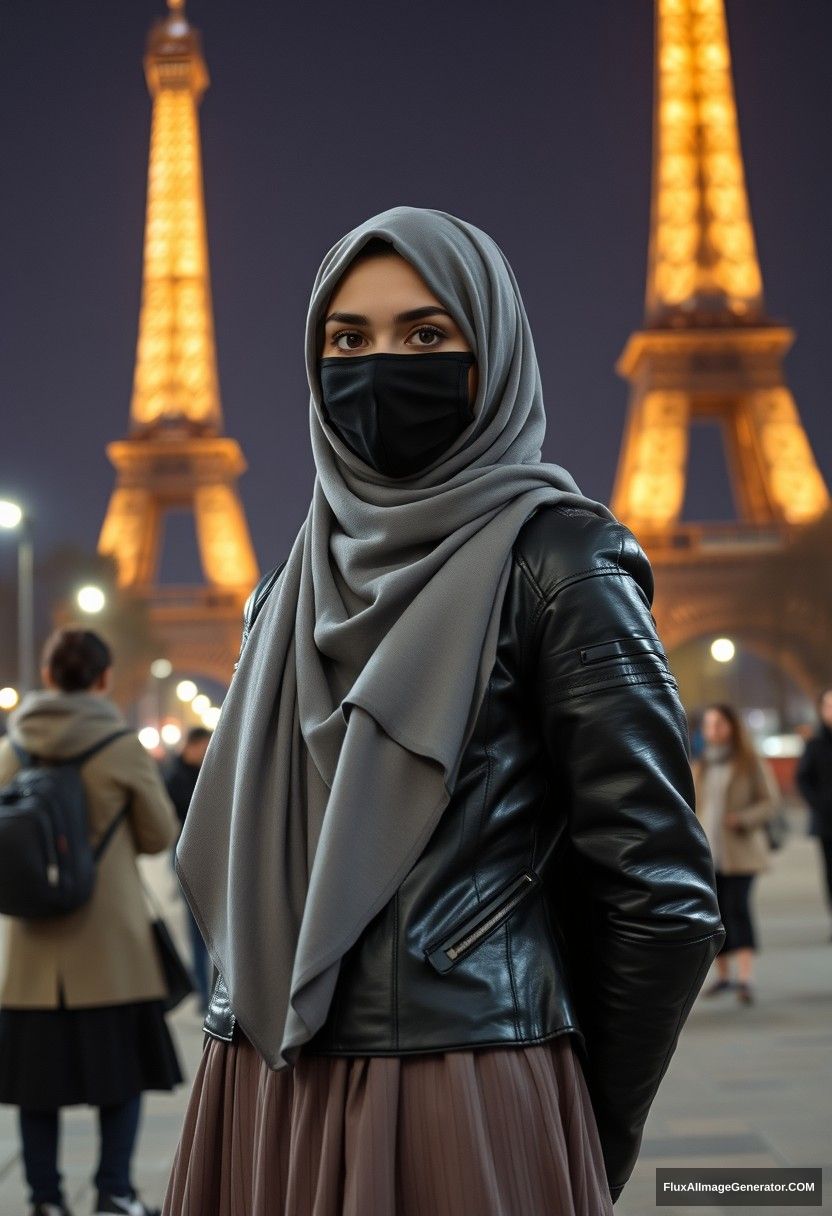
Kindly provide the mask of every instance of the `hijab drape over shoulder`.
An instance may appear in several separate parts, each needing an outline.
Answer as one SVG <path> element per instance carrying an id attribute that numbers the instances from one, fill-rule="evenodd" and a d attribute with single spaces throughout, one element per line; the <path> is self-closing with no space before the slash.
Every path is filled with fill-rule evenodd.
<path id="1" fill-rule="evenodd" d="M 546 503 L 577 505 L 613 519 L 605 505 L 584 497 L 562 466 L 540 462 L 545 420 L 540 379 L 530 328 L 513 272 L 495 241 L 478 228 L 443 211 L 401 206 L 374 216 L 340 239 L 325 256 L 313 285 L 306 326 L 306 363 L 310 389 L 310 430 L 316 470 L 311 502 L 282 574 L 252 628 L 206 756 L 177 853 L 177 871 L 243 1031 L 274 1070 L 289 1065 L 326 1019 L 343 955 L 394 893 L 423 850 L 452 794 L 462 753 L 470 737 L 493 664 L 513 544 L 526 518 Z M 355 254 L 373 237 L 385 238 L 419 273 L 462 330 L 478 361 L 478 387 L 472 423 L 432 465 L 410 477 L 391 479 L 363 463 L 322 420 L 318 364 L 326 305 Z"/>

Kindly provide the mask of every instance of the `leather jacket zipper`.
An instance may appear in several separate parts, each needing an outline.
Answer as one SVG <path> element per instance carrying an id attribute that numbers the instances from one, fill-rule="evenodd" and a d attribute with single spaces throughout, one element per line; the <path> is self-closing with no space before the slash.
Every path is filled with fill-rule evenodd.
<path id="1" fill-rule="evenodd" d="M 517 881 L 520 889 L 495 912 L 472 932 L 444 950 L 449 959 L 454 960 L 489 931 L 505 915 L 524 897 L 526 889 L 533 883 L 532 875 L 525 874 Z"/>
<path id="2" fill-rule="evenodd" d="M 438 971 L 443 972 L 453 967 L 459 959 L 492 933 L 539 882 L 539 875 L 534 871 L 526 870 L 497 896 L 476 910 L 456 931 L 453 936 L 426 950 L 426 958 Z"/>

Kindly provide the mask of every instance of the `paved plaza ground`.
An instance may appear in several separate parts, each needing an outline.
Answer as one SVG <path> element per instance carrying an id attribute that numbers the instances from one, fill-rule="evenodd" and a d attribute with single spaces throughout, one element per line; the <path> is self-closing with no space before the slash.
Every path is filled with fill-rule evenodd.
<path id="1" fill-rule="evenodd" d="M 798 834 L 760 882 L 756 896 L 761 944 L 758 966 L 758 1004 L 748 1009 L 738 1006 L 732 996 L 696 1003 L 650 1116 L 637 1169 L 615 1209 L 617 1216 L 674 1216 L 687 1210 L 700 1216 L 758 1211 L 769 1216 L 792 1216 L 802 1210 L 832 1212 L 832 946 L 829 923 L 822 899 L 819 862 L 814 841 Z M 694 1165 L 824 1166 L 825 1201 L 822 1208 L 764 1207 L 655 1207 L 655 1166 Z M 161 1201 L 187 1095 L 188 1084 L 174 1096 L 147 1095 L 135 1180 L 147 1201 Z M 92 1111 L 78 1108 L 64 1112 L 63 1167 L 76 1216 L 89 1212 L 92 1196 L 89 1182 L 95 1145 Z M 0 1106 L 0 1216 L 21 1216 L 26 1212 L 13 1109 Z M 190 1004 L 177 1012 L 172 1022 L 189 1078 L 193 1076 L 202 1041 L 199 1021 Z M 162 862 L 152 861 L 148 869 L 157 890 L 170 899 L 171 879 Z M 559 1216 L 554 1212 L 527 1216 Z"/>

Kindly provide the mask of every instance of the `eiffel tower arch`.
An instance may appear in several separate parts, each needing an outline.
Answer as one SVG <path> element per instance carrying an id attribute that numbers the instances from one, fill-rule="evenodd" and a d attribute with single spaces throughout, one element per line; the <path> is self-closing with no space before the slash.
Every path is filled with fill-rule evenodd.
<path id="1" fill-rule="evenodd" d="M 144 63 L 147 82 L 153 101 L 144 241 L 142 295 L 128 437 L 110 444 L 107 450 L 117 478 L 99 539 L 99 551 L 116 559 L 120 592 L 146 601 L 154 633 L 174 667 L 227 683 L 239 646 L 242 605 L 260 575 L 236 481 L 247 466 L 238 443 L 224 434 L 214 336 L 197 107 L 209 81 L 199 36 L 186 19 L 183 0 L 169 0 L 169 13 L 151 28 Z M 158 580 L 164 522 L 171 511 L 192 512 L 204 582 L 195 586 L 162 586 Z"/>
<path id="2" fill-rule="evenodd" d="M 656 0 L 653 171 L 645 323 L 629 340 L 617 366 L 632 388 L 611 505 L 614 513 L 634 530 L 649 554 L 656 578 L 654 614 L 668 650 L 704 636 L 727 633 L 779 666 L 808 694 L 832 672 L 828 650 L 832 606 L 822 594 L 802 585 L 799 595 L 775 583 L 798 539 L 831 508 L 829 494 L 784 375 L 783 359 L 793 340 L 792 330 L 767 316 L 739 137 L 724 0 Z M 720 427 L 738 518 L 716 523 L 683 522 L 690 426 L 704 418 Z"/>

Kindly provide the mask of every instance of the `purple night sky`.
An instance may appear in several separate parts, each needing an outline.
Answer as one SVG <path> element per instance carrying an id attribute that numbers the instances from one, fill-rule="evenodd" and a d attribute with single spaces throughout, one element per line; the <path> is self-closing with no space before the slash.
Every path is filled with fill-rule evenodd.
<path id="1" fill-rule="evenodd" d="M 202 107 L 204 166 L 221 384 L 228 431 L 241 441 L 251 467 L 241 486 L 262 566 L 284 557 L 308 506 L 312 479 L 302 338 L 309 291 L 320 259 L 336 238 L 369 215 L 401 202 L 447 209 L 485 228 L 501 244 L 516 271 L 536 339 L 549 413 L 544 457 L 568 466 L 584 492 L 606 500 L 610 492 L 628 396 L 613 363 L 641 317 L 648 224 L 652 74 L 651 0 L 535 1 L 509 6 L 462 0 L 443 6 L 240 3 L 191 0 L 187 15 L 202 32 L 212 83 Z M 93 549 L 113 481 L 103 444 L 126 431 L 137 322 L 150 105 L 140 64 L 146 33 L 163 0 L 95 0 L 37 5 L 11 0 L 4 10 L 0 79 L 6 169 L 0 199 L 4 286 L 0 363 L 4 440 L 0 492 L 30 505 L 40 553 L 68 540 Z M 795 326 L 799 339 L 786 369 L 825 477 L 832 482 L 832 360 L 828 304 L 832 243 L 832 98 L 829 71 L 832 13 L 829 0 L 727 0 L 742 138 L 769 313 Z M 714 435 L 706 428 L 695 435 L 687 518 L 714 518 L 730 513 L 730 493 Z M 167 581 L 188 581 L 198 574 L 190 523 L 173 521 L 162 573 Z M 0 577 L 13 580 L 12 545 L 0 546 Z"/>

